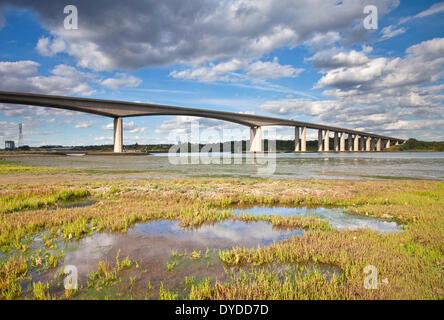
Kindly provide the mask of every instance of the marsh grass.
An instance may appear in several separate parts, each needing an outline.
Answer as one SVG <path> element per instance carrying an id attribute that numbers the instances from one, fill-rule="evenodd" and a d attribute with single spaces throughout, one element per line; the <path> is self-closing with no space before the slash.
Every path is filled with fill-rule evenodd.
<path id="1" fill-rule="evenodd" d="M 34 210 L 56 205 L 58 203 L 65 203 L 76 200 L 85 199 L 89 196 L 88 190 L 84 189 L 51 190 L 39 189 L 41 190 L 33 190 L 11 194 L 7 193 L 0 196 L 0 213 L 7 213 L 25 210 Z"/>
<path id="2" fill-rule="evenodd" d="M 59 258 L 49 258 L 42 252 L 32 258 L 26 258 L 27 247 L 33 236 L 46 232 L 45 247 L 49 251 L 56 240 L 72 241 L 97 232 L 125 232 L 137 223 L 165 220 L 178 221 L 183 228 L 195 229 L 204 224 L 214 224 L 228 220 L 249 222 L 264 221 L 276 228 L 305 229 L 303 237 L 295 237 L 264 247 L 249 249 L 241 247 L 218 251 L 218 259 L 227 266 L 241 268 L 260 268 L 273 263 L 300 265 L 307 263 L 331 265 L 341 270 L 344 277 L 328 279 L 322 274 L 314 272 L 299 273 L 295 271 L 287 277 L 277 277 L 265 269 L 234 275 L 229 283 L 187 280 L 191 299 L 443 299 L 444 233 L 444 183 L 434 181 L 334 181 L 312 180 L 303 181 L 244 179 L 185 179 L 181 180 L 109 181 L 49 186 L 9 185 L 1 188 L 1 199 L 14 199 L 1 202 L 0 213 L 0 247 L 9 258 L 2 263 L 0 270 L 0 294 L 5 300 L 22 297 L 21 281 L 29 276 L 31 270 L 40 269 L 42 273 L 59 264 Z M 344 208 L 348 213 L 373 217 L 389 221 L 396 221 L 404 225 L 403 232 L 382 235 L 372 230 L 339 231 L 330 227 L 326 221 L 313 218 L 242 214 L 237 215 L 231 210 L 231 206 L 247 206 L 252 205 L 277 206 L 328 206 Z M 120 282 L 120 269 L 132 267 L 129 258 L 117 262 L 114 267 L 103 262 L 89 280 L 93 288 Z M 62 193 L 65 190 L 79 190 L 78 197 L 84 197 L 83 190 L 101 201 L 84 208 L 56 208 L 48 211 L 49 203 L 78 196 Z M 379 269 L 379 290 L 366 290 L 363 285 L 365 275 L 362 270 L 370 263 Z M 208 254 L 197 250 L 189 254 L 173 252 L 171 258 L 204 259 Z M 161 299 L 174 299 L 178 297 L 177 293 L 170 291 L 162 284 L 158 291 Z M 34 198 L 47 199 L 43 206 L 30 204 Z M 37 288 L 38 296 L 42 296 L 41 288 Z"/>

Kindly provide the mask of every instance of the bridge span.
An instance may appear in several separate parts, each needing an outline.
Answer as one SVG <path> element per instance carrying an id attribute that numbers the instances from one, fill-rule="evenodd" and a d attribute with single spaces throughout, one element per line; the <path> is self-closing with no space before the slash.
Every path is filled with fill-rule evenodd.
<path id="1" fill-rule="evenodd" d="M 262 126 L 289 126 L 295 128 L 295 152 L 306 152 L 306 135 L 307 129 L 318 130 L 318 152 L 334 151 L 338 152 L 353 151 L 380 151 L 384 148 L 389 148 L 392 143 L 397 144 L 404 143 L 404 139 L 325 125 L 278 118 L 202 109 L 143 103 L 62 96 L 0 91 L 0 102 L 14 104 L 48 107 L 83 112 L 114 118 L 114 152 L 123 152 L 123 117 L 159 115 L 190 116 L 210 118 L 227 121 L 250 127 L 250 152 L 263 152 L 262 131 Z M 330 134 L 333 134 L 333 148 L 330 148 Z"/>

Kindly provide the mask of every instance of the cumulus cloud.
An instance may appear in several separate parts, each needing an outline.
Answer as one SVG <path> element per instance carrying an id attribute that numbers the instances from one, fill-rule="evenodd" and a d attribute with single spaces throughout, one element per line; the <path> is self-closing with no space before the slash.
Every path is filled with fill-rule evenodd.
<path id="1" fill-rule="evenodd" d="M 320 50 L 330 46 L 340 41 L 341 40 L 341 36 L 339 32 L 335 31 L 329 31 L 325 33 L 317 33 L 313 35 L 310 39 L 305 42 L 305 45 L 315 50 Z"/>
<path id="2" fill-rule="evenodd" d="M 235 77 L 232 72 L 243 68 L 247 65 L 245 62 L 238 59 L 233 59 L 230 61 L 217 64 L 212 64 L 206 67 L 205 66 L 194 68 L 187 69 L 180 71 L 175 70 L 170 73 L 170 76 L 177 79 L 193 80 L 197 80 L 203 82 L 225 81 L 229 81 Z M 236 78 L 240 77 L 239 73 Z"/>
<path id="3" fill-rule="evenodd" d="M 314 68 L 321 69 L 333 69 L 341 67 L 346 67 L 363 65 L 369 61 L 369 59 L 363 51 L 361 52 L 354 50 L 347 52 L 341 52 L 338 48 L 329 49 L 317 52 L 313 57 L 306 60 L 312 60 Z M 367 46 L 365 50 L 370 50 Z"/>
<path id="4" fill-rule="evenodd" d="M 14 62 L 4 61 L 0 61 L 0 83 L 2 83 L 2 90 L 13 91 L 19 91 L 52 94 L 71 94 L 90 95 L 95 91 L 87 84 L 87 80 L 91 77 L 88 74 L 80 71 L 71 66 L 61 64 L 56 66 L 50 71 L 51 75 L 47 76 L 40 75 L 38 71 L 39 63 L 29 60 L 13 61 Z"/>
<path id="5" fill-rule="evenodd" d="M 347 67 L 343 66 L 326 71 L 317 84 L 318 87 L 334 87 L 351 89 L 356 86 L 360 86 L 357 90 L 362 90 L 374 88 L 382 89 L 396 86 L 409 85 L 429 84 L 438 80 L 444 73 L 441 71 L 444 60 L 444 38 L 436 38 L 411 46 L 406 51 L 408 55 L 404 58 L 379 58 L 369 59 L 367 62 L 360 65 Z"/>
<path id="6" fill-rule="evenodd" d="M 283 65 L 279 64 L 277 56 L 275 57 L 272 62 L 268 62 L 258 61 L 250 64 L 247 68 L 247 75 L 253 78 L 258 79 L 256 78 L 263 79 L 272 79 L 285 78 L 296 77 L 304 70 L 300 68 L 296 69 L 289 65 Z"/>
<path id="7" fill-rule="evenodd" d="M 336 40 L 338 31 L 355 36 L 353 41 L 362 41 L 366 31 L 362 26 L 364 0 L 340 2 L 319 0 L 300 0 L 297 4 L 292 0 L 268 0 L 260 1 L 238 0 L 154 1 L 138 0 L 132 1 L 131 6 L 119 0 L 101 0 L 97 1 L 75 0 L 70 3 L 77 6 L 79 14 L 79 30 L 64 30 L 63 25 L 63 3 L 49 0 L 32 1 L 28 0 L 2 1 L 10 7 L 29 8 L 34 10 L 44 26 L 51 34 L 51 39 L 41 39 L 38 47 L 42 54 L 57 54 L 63 46 L 61 40 L 66 44 L 62 51 L 74 57 L 79 66 L 97 71 L 106 70 L 130 70 L 150 66 L 181 64 L 200 64 L 215 61 L 229 61 L 235 58 L 242 59 L 259 59 L 265 54 L 277 48 L 284 47 L 292 48 L 317 35 L 328 34 Z M 399 4 L 399 0 L 375 0 L 372 4 L 376 5 L 381 17 Z"/>
<path id="8" fill-rule="evenodd" d="M 53 56 L 59 52 L 63 52 L 66 48 L 66 43 L 60 38 L 51 39 L 47 37 L 43 37 L 38 40 L 37 46 L 36 44 L 36 49 L 41 55 L 46 56 Z"/>
<path id="9" fill-rule="evenodd" d="M 440 126 L 444 117 L 443 93 L 444 85 L 439 82 L 444 76 L 443 68 L 444 64 L 444 38 L 436 38 L 413 45 L 407 49 L 405 57 L 386 58 L 382 57 L 369 58 L 364 52 L 358 52 L 346 51 L 339 54 L 320 56 L 314 55 L 313 64 L 320 68 L 323 75 L 315 86 L 319 88 L 329 88 L 324 90 L 323 95 L 328 99 L 322 100 L 288 98 L 279 100 L 268 101 L 262 104 L 261 109 L 268 112 L 285 115 L 305 115 L 311 117 L 317 121 L 339 126 L 356 128 L 366 131 L 396 133 L 406 137 L 411 134 L 426 138 L 423 132 L 414 132 L 428 126 L 437 130 L 443 135 L 444 131 Z"/>
<path id="10" fill-rule="evenodd" d="M 203 82 L 225 81 L 236 82 L 246 81 L 253 82 L 263 81 L 269 79 L 289 78 L 298 76 L 304 69 L 299 68 L 295 68 L 290 65 L 282 65 L 278 62 L 278 58 L 276 57 L 271 61 L 254 61 L 248 62 L 237 59 L 233 59 L 227 62 L 187 69 L 180 71 L 173 70 L 169 75 L 177 79 L 196 80 Z"/>
<path id="11" fill-rule="evenodd" d="M 117 73 L 115 78 L 108 78 L 101 81 L 100 82 L 101 85 L 114 89 L 117 89 L 125 87 L 135 87 L 139 86 L 142 81 L 142 80 L 134 76 L 130 76 L 126 74 L 122 73 Z"/>

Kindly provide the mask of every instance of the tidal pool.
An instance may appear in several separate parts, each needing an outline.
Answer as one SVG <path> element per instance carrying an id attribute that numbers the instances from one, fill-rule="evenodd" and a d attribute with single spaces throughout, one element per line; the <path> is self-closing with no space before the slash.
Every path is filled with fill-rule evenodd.
<path id="1" fill-rule="evenodd" d="M 321 207 L 317 208 L 311 208 L 299 207 L 301 208 L 256 206 L 255 207 L 245 208 L 236 208 L 232 209 L 238 214 L 242 213 L 249 213 L 258 216 L 262 214 L 269 215 L 294 216 L 295 215 L 302 217 L 316 217 L 316 218 L 328 220 L 330 226 L 339 230 L 353 230 L 367 228 L 380 232 L 381 234 L 402 231 L 402 227 L 395 222 L 390 222 L 381 220 L 374 218 L 349 214 L 338 208 L 325 208 Z"/>
<path id="2" fill-rule="evenodd" d="M 272 224 L 263 221 L 247 222 L 229 220 L 215 224 L 205 224 L 195 229 L 183 229 L 178 222 L 159 221 L 135 225 L 125 233 L 97 233 L 79 240 L 59 243 L 59 248 L 64 248 L 63 266 L 72 265 L 77 268 L 79 280 L 83 287 L 75 298 L 83 299 L 98 298 L 122 298 L 159 298 L 159 290 L 161 286 L 175 293 L 180 297 L 185 297 L 187 291 L 186 278 L 200 280 L 208 278 L 212 284 L 217 280 L 230 282 L 230 273 L 240 271 L 236 269 L 229 270 L 219 261 L 218 251 L 235 247 L 255 248 L 259 246 L 264 246 L 296 236 L 303 236 L 303 229 L 281 230 L 273 228 Z M 347 214 L 339 209 L 315 208 L 254 207 L 245 209 L 232 209 L 238 214 L 246 212 L 258 215 L 264 214 L 311 216 L 327 219 L 333 227 L 343 230 L 367 227 L 382 233 L 399 231 L 400 227 L 393 222 L 386 222 L 375 219 Z M 122 281 L 110 286 L 86 288 L 89 273 L 97 270 L 97 262 L 107 260 L 114 266 L 118 253 L 121 261 L 128 256 L 133 263 L 133 267 L 122 272 Z M 262 266 L 270 273 L 279 274 L 302 268 L 297 272 L 308 272 L 319 271 L 329 279 L 334 275 L 341 276 L 341 270 L 335 266 L 314 264 L 294 265 L 273 265 Z M 61 265 L 57 270 L 41 275 L 35 275 L 33 281 L 50 281 L 62 269 Z M 52 286 L 52 294 L 63 295 L 63 286 Z M 242 269 L 248 272 L 251 266 Z M 138 269 L 134 267 L 137 262 Z"/>
<path id="3" fill-rule="evenodd" d="M 218 255 L 218 249 L 229 249 L 236 246 L 251 248 L 268 245 L 295 236 L 303 236 L 303 231 L 298 229 L 284 231 L 275 229 L 271 224 L 264 222 L 253 222 L 249 223 L 229 220 L 224 222 L 211 225 L 207 224 L 193 230 L 181 228 L 178 222 L 160 221 L 136 225 L 125 233 L 97 233 L 77 241 L 63 242 L 59 243 L 59 248 L 64 248 L 63 265 L 74 265 L 78 271 L 79 280 L 85 288 L 75 297 L 80 298 L 104 298 L 108 297 L 121 298 L 158 298 L 160 284 L 166 288 L 181 295 L 185 294 L 185 277 L 194 277 L 197 281 L 208 277 L 213 284 L 216 279 L 223 281 L 229 281 L 229 274 L 220 261 Z M 125 279 L 133 276 L 136 280 L 129 291 L 127 283 L 123 282 L 111 287 L 102 288 L 98 291 L 94 289 L 85 290 L 88 274 L 97 270 L 97 262 L 106 260 L 114 265 L 118 252 L 122 261 L 127 256 L 140 267 L 136 271 L 134 267 L 125 272 Z M 307 272 L 315 269 L 329 277 L 333 274 L 341 274 L 340 269 L 329 266 L 306 264 L 305 268 Z M 61 266 L 57 270 L 34 277 L 33 281 L 49 281 L 54 278 L 54 274 L 61 272 Z M 270 270 L 277 273 L 287 270 L 290 266 L 272 266 Z M 53 293 L 60 294 L 64 292 L 60 286 L 52 288 Z M 200 253 L 200 258 L 191 259 L 191 255 L 193 251 Z M 149 286 L 155 289 L 148 290 Z"/>

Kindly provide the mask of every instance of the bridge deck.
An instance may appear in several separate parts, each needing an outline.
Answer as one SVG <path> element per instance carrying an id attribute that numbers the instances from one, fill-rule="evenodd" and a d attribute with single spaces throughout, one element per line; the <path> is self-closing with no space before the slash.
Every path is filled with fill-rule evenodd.
<path id="1" fill-rule="evenodd" d="M 143 103 L 84 98 L 15 92 L 10 92 L 0 91 L 0 102 L 6 103 L 49 107 L 54 108 L 83 112 L 116 118 L 117 117 L 125 117 L 159 115 L 192 116 L 217 119 L 232 122 L 250 127 L 269 126 L 282 126 L 305 127 L 311 129 L 318 129 L 376 138 L 396 140 L 402 142 L 405 140 L 397 138 L 371 133 L 331 126 L 279 118 L 237 113 L 202 109 Z"/>

